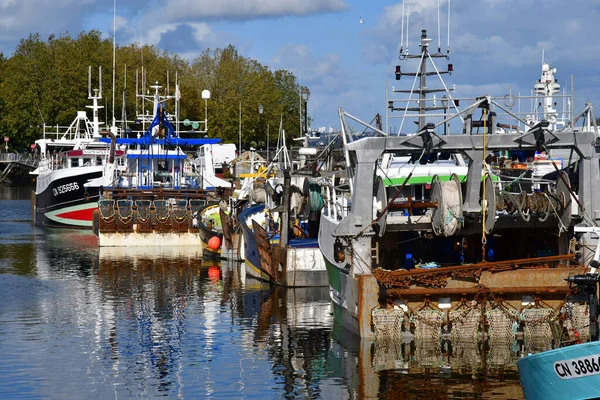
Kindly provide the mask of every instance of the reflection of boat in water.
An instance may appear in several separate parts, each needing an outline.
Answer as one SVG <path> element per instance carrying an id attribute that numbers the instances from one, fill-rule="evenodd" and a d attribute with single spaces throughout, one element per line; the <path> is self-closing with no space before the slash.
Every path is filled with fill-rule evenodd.
<path id="1" fill-rule="evenodd" d="M 145 259 L 149 260 L 164 259 L 173 259 L 182 260 L 187 259 L 198 260 L 202 260 L 202 249 L 199 247 L 185 246 L 150 246 L 146 247 L 98 247 L 99 257 L 100 260 L 114 261 L 125 260 L 129 261 L 137 259 Z"/>
<path id="2" fill-rule="evenodd" d="M 523 398 L 515 365 L 516 358 L 512 358 L 510 364 L 500 367 L 493 365 L 495 355 L 486 350 L 480 353 L 470 348 L 467 343 L 456 349 L 440 342 L 420 343 L 411 340 L 400 345 L 397 351 L 388 347 L 374 346 L 372 341 L 358 338 L 339 324 L 333 324 L 332 339 L 324 368 L 328 376 L 344 377 L 341 381 L 337 378 L 324 378 L 321 384 L 321 392 L 330 394 L 326 398 L 353 399 L 358 392 L 360 398 L 424 398 L 439 399 L 471 397 L 476 398 L 486 398 L 493 392 L 493 398 L 502 399 Z"/>
<path id="3" fill-rule="evenodd" d="M 278 286 L 268 290 L 245 290 L 243 303 L 244 315 L 251 317 L 250 311 L 255 313 L 251 320 L 253 328 L 252 341 L 268 351 L 273 364 L 272 373 L 282 382 L 285 391 L 283 396 L 310 397 L 319 392 L 325 376 L 324 367 L 329 346 L 331 329 L 331 305 L 326 287 L 308 288 L 285 288 Z"/>

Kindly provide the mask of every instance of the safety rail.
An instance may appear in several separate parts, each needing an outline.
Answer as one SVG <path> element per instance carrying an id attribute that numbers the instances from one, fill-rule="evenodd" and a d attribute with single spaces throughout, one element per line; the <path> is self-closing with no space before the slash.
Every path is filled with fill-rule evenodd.
<path id="1" fill-rule="evenodd" d="M 13 153 L 0 153 L 0 163 L 17 163 L 33 167 L 37 166 L 39 159 L 35 158 L 30 155 L 25 155 Z"/>
<path id="2" fill-rule="evenodd" d="M 335 187 L 332 182 L 335 182 L 335 175 L 333 175 L 330 180 L 324 180 L 318 183 L 324 187 L 323 195 L 324 194 L 323 214 L 335 220 L 341 220 L 349 215 L 351 208 L 351 200 L 346 196 L 350 193 Z"/>

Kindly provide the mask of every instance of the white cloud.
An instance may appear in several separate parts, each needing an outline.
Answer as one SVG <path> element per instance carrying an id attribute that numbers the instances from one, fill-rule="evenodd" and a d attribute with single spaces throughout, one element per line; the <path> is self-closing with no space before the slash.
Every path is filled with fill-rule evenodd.
<path id="1" fill-rule="evenodd" d="M 303 16 L 330 12 L 341 11 L 347 8 L 345 0 L 246 0 L 242 1 L 236 0 L 183 0 L 169 3 L 163 8 L 148 14 L 150 21 L 158 15 L 162 20 L 169 21 L 214 20 L 244 20 L 288 16 Z"/>
<path id="2" fill-rule="evenodd" d="M 309 47 L 303 44 L 287 44 L 279 49 L 275 56 L 272 57 L 271 62 L 277 68 L 282 68 L 297 71 L 296 75 L 300 77 L 303 84 L 320 85 L 327 79 L 329 88 L 335 87 L 339 89 L 344 74 L 340 70 L 340 58 L 339 54 L 331 53 L 327 53 L 320 56 L 315 56 Z"/>
<path id="3" fill-rule="evenodd" d="M 154 45 L 160 42 L 162 35 L 169 32 L 175 31 L 179 25 L 174 23 L 164 23 L 158 24 L 153 25 L 148 29 L 144 32 L 144 43 L 154 44 Z"/>

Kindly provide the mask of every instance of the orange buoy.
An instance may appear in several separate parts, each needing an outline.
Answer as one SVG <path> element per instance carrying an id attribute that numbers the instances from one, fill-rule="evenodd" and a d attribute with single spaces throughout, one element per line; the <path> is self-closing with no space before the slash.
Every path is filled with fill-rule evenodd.
<path id="1" fill-rule="evenodd" d="M 210 268 L 209 266 L 208 273 L 209 279 L 212 281 L 216 281 L 220 280 L 220 268 L 217 266 L 211 266 Z"/>
<path id="2" fill-rule="evenodd" d="M 218 250 L 221 244 L 221 242 L 218 236 L 214 236 L 208 240 L 208 247 L 213 250 Z"/>

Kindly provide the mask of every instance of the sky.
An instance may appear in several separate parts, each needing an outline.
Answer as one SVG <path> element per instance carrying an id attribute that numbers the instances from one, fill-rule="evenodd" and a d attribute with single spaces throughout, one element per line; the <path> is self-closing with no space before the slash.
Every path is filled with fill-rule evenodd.
<path id="1" fill-rule="evenodd" d="M 528 95 L 540 76 L 542 56 L 556 68 L 558 83 L 570 92 L 572 78 L 574 83 L 574 111 L 581 111 L 587 99 L 600 105 L 598 66 L 600 59 L 600 0 L 411 0 L 403 1 L 381 0 L 139 0 L 116 1 L 116 18 L 113 20 L 114 0 L 0 0 L 0 50 L 9 57 L 21 38 L 37 32 L 41 37 L 99 29 L 106 37 L 112 37 L 115 22 L 117 45 L 124 45 L 134 42 L 152 44 L 191 60 L 207 48 L 214 49 L 233 44 L 243 56 L 255 59 L 273 69 L 291 70 L 310 91 L 308 111 L 316 126 L 339 128 L 338 106 L 369 123 L 377 113 L 386 116 L 386 81 L 390 87 L 410 89 L 413 79 L 407 76 L 397 82 L 394 77 L 394 65 L 401 65 L 404 72 L 413 71 L 416 65 L 398 59 L 403 24 L 403 10 L 409 21 L 404 26 L 410 53 L 418 53 L 420 32 L 427 28 L 433 50 L 450 48 L 450 60 L 441 59 L 437 67 L 444 70 L 448 62 L 454 65 L 454 74 L 443 77 L 448 86 L 457 85 L 453 96 L 464 98 L 484 95 L 503 96 L 508 93 Z M 438 4 L 440 25 L 438 42 Z M 398 121 L 390 119 L 390 127 Z"/>

